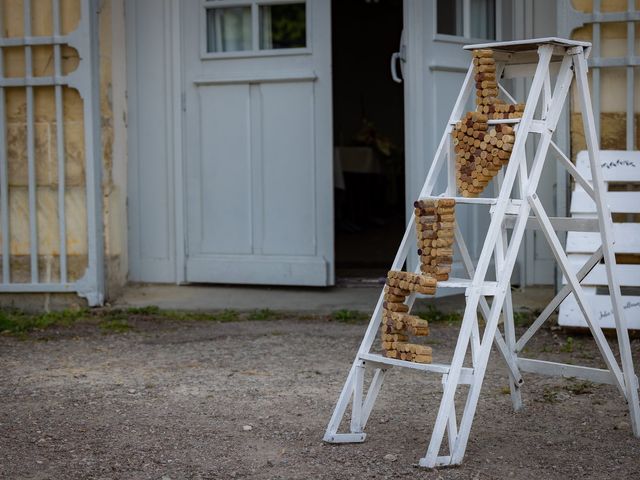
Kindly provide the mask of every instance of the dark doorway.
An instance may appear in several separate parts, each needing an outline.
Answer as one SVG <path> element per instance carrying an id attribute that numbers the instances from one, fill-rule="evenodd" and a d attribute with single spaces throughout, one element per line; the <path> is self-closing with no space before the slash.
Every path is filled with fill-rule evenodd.
<path id="1" fill-rule="evenodd" d="M 341 1 L 333 0 L 332 5 L 332 44 L 334 151 L 335 241 L 336 274 L 340 283 L 350 279 L 369 279 L 385 275 L 394 258 L 405 228 L 404 183 L 404 122 L 403 85 L 392 81 L 389 67 L 391 55 L 398 50 L 402 29 L 402 2 L 395 0 L 373 0 Z"/>

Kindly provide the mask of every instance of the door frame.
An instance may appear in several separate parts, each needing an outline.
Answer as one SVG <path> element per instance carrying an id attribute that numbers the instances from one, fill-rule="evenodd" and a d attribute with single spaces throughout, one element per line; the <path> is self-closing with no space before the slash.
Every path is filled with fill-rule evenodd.
<path id="1" fill-rule="evenodd" d="M 181 0 L 169 0 L 171 4 L 171 31 L 173 32 L 170 45 L 171 51 L 172 81 L 172 101 L 174 142 L 173 143 L 174 208 L 176 284 L 180 285 L 186 283 L 186 260 L 187 256 L 186 221 L 186 193 L 184 173 L 184 162 L 185 158 L 183 141 L 184 135 L 184 117 L 186 113 L 186 105 L 185 88 L 183 75 L 184 67 L 181 54 L 183 42 L 182 14 L 180 8 Z"/>

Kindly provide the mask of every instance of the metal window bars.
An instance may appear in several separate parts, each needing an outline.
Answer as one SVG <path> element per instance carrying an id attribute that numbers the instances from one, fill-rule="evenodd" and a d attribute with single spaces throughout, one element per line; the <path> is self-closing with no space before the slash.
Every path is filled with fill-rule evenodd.
<path id="1" fill-rule="evenodd" d="M 627 0 L 627 6 L 626 11 L 610 12 L 603 12 L 601 8 L 601 0 L 592 0 L 592 13 L 578 11 L 573 8 L 571 0 L 561 0 L 557 5 L 558 19 L 558 33 L 560 37 L 570 38 L 573 31 L 586 25 L 592 25 L 592 50 L 589 62 L 592 74 L 591 94 L 597 133 L 600 137 L 601 91 L 601 75 L 603 69 L 614 68 L 626 68 L 626 150 L 634 150 L 636 146 L 634 133 L 635 73 L 635 68 L 640 66 L 640 56 L 636 55 L 635 48 L 635 26 L 640 20 L 640 11 L 636 6 L 634 0 Z M 602 24 L 626 23 L 627 30 L 626 47 L 627 51 L 625 56 L 613 57 L 602 55 Z"/>
<path id="2" fill-rule="evenodd" d="M 100 108 L 99 100 L 97 0 L 77 0 L 80 16 L 77 28 L 68 34 L 61 34 L 61 0 L 51 0 L 51 35 L 32 35 L 32 0 L 23 0 L 23 36 L 5 36 L 5 6 L 0 6 L 0 144 L 0 214 L 2 269 L 0 293 L 41 292 L 76 292 L 87 299 L 90 306 L 101 305 L 104 300 L 104 282 L 101 183 Z M 39 224 L 58 230 L 59 240 L 59 274 L 57 282 L 42 281 L 39 274 L 38 189 L 36 149 L 36 129 L 34 89 L 38 87 L 52 87 L 54 92 L 56 136 L 57 176 L 57 218 L 43 218 Z M 63 99 L 64 86 L 77 90 L 82 102 L 84 157 L 84 181 L 86 209 L 87 265 L 84 275 L 74 281 L 69 280 L 67 246 L 67 216 L 65 202 L 65 166 L 66 162 Z M 25 88 L 28 218 L 11 219 L 8 146 L 7 142 L 8 120 L 6 108 L 7 88 Z M 30 282 L 17 282 L 12 274 L 11 253 L 11 223 L 28 222 Z M 53 52 L 53 75 L 35 76 L 33 70 L 33 50 L 42 46 L 51 47 Z M 5 69 L 6 51 L 10 48 L 24 48 L 25 70 L 23 76 L 7 76 Z M 63 74 L 62 53 L 64 44 L 74 48 L 79 54 L 79 64 L 73 72 Z"/>

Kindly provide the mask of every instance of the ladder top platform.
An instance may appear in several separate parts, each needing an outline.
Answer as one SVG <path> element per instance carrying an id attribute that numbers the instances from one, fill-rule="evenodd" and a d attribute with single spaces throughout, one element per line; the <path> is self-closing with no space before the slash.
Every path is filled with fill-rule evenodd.
<path id="1" fill-rule="evenodd" d="M 497 42 L 467 45 L 463 47 L 466 50 L 470 50 L 490 48 L 495 51 L 512 52 L 520 52 L 536 50 L 538 46 L 547 44 L 564 47 L 572 47 L 581 46 L 587 48 L 592 47 L 590 42 L 572 40 L 555 37 L 545 37 L 543 38 Z"/>

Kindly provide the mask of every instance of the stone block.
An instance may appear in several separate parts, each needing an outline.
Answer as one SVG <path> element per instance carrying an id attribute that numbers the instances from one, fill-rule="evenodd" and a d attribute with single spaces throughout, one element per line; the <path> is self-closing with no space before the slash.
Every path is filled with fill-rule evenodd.
<path id="1" fill-rule="evenodd" d="M 11 256 L 10 275 L 12 283 L 31 283 L 31 263 L 30 256 L 27 255 Z M 38 280 L 41 282 L 60 282 L 60 266 L 58 257 L 46 256 L 38 256 Z M 88 264 L 88 259 L 86 255 L 71 255 L 67 257 L 67 279 L 70 283 L 76 281 L 84 275 Z M 0 298 L 4 297 L 3 293 Z"/>
<path id="2" fill-rule="evenodd" d="M 600 148 L 604 150 L 626 150 L 626 113 L 620 112 L 618 113 L 601 113 L 600 118 Z M 583 128 L 581 114 L 573 112 L 571 116 L 570 134 L 571 136 L 571 153 L 574 161 L 578 152 L 586 149 L 586 145 Z M 636 128 L 635 135 L 636 149 L 640 144 L 640 129 Z M 636 126 L 640 120 L 640 115 L 636 114 L 634 122 Z"/>
<path id="3" fill-rule="evenodd" d="M 36 196 L 37 213 L 38 255 L 59 255 L 60 249 L 60 237 L 58 215 L 58 192 L 56 188 L 46 187 L 39 187 Z M 70 187 L 65 192 L 66 245 L 68 255 L 85 255 L 87 251 L 87 231 L 86 194 L 83 187 Z M 28 191 L 27 187 L 13 187 L 10 191 L 9 201 L 10 229 L 10 251 L 12 256 L 30 255 L 30 239 Z M 0 227 L 0 249 L 2 244 L 1 225 Z"/>

